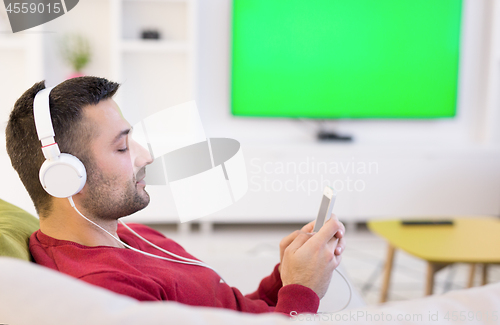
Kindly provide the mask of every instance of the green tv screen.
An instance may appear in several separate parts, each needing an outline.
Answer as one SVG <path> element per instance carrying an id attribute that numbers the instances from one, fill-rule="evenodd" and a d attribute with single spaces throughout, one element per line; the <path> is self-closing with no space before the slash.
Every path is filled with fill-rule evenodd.
<path id="1" fill-rule="evenodd" d="M 231 109 L 233 115 L 242 116 L 271 117 L 345 118 L 435 118 L 452 117 L 456 114 L 461 22 L 462 0 L 233 0 L 232 32 L 231 91 Z"/>

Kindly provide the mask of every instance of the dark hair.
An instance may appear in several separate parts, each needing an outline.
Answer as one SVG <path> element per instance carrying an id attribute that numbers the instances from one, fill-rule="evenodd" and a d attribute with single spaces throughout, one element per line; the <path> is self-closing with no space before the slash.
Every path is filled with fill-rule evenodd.
<path id="1" fill-rule="evenodd" d="M 51 116 L 55 135 L 55 139 L 59 146 L 61 152 L 69 153 L 80 158 L 85 165 L 84 156 L 88 157 L 88 143 L 92 135 L 92 126 L 82 121 L 82 109 L 89 105 L 96 105 L 101 101 L 112 97 L 119 88 L 119 84 L 103 78 L 86 76 L 67 80 L 56 86 L 50 93 L 49 100 Z M 41 145 L 36 132 L 33 113 L 33 104 L 35 96 L 39 91 L 45 88 L 45 80 L 35 84 L 22 95 L 16 102 L 10 115 L 6 130 L 6 148 L 12 165 L 19 175 L 33 202 L 38 214 L 51 212 L 52 198 L 42 187 L 39 180 L 39 170 L 45 159 L 41 150 Z"/>

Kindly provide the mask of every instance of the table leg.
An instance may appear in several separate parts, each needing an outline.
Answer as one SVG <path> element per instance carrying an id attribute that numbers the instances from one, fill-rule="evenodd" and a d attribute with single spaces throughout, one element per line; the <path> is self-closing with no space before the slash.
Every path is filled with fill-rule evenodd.
<path id="1" fill-rule="evenodd" d="M 470 271 L 469 273 L 468 286 L 466 287 L 471 288 L 473 285 L 475 274 L 476 265 L 475 263 L 471 263 L 470 266 Z"/>
<path id="2" fill-rule="evenodd" d="M 436 272 L 449 265 L 453 263 L 428 262 L 427 267 L 427 277 L 425 295 L 431 295 L 433 294 L 434 282 L 434 277 Z"/>
<path id="3" fill-rule="evenodd" d="M 384 275 L 382 287 L 381 296 L 380 302 L 382 303 L 387 301 L 389 287 L 390 285 L 390 280 L 391 276 L 394 257 L 395 251 L 395 247 L 390 244 L 388 244 L 388 248 L 385 266 L 384 267 Z"/>
<path id="4" fill-rule="evenodd" d="M 432 262 L 428 262 L 427 269 L 427 273 L 426 286 L 425 295 L 432 295 L 433 291 L 434 283 L 434 275 L 436 271 L 435 270 L 434 264 Z"/>
<path id="5" fill-rule="evenodd" d="M 484 263 L 482 269 L 482 285 L 486 285 L 487 283 L 487 272 L 488 264 Z"/>

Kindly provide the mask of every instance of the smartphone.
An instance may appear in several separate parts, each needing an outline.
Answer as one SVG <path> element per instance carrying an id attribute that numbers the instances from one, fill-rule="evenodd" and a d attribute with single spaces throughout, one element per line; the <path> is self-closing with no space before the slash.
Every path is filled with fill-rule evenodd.
<path id="1" fill-rule="evenodd" d="M 337 193 L 334 189 L 328 186 L 325 186 L 319 210 L 314 227 L 313 232 L 318 232 L 319 230 L 324 224 L 331 216 L 336 197 Z"/>

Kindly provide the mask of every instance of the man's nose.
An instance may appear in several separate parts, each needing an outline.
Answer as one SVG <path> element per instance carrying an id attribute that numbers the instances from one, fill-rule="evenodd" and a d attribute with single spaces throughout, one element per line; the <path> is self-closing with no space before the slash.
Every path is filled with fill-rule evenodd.
<path id="1" fill-rule="evenodd" d="M 131 140 L 132 144 L 134 147 L 136 155 L 135 154 L 134 164 L 138 167 L 143 167 L 152 163 L 154 159 L 148 149 L 145 148 L 141 145 L 133 140 Z"/>

